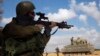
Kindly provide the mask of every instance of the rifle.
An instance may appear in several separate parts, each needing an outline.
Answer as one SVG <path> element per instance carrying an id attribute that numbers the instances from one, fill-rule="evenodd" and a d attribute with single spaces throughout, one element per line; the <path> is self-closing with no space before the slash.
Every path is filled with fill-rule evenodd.
<path id="1" fill-rule="evenodd" d="M 38 12 L 38 13 L 35 14 L 39 16 L 40 16 L 38 20 L 33 22 L 35 22 L 35 24 L 41 24 L 45 26 L 49 26 L 51 23 L 48 19 L 48 17 L 45 17 L 45 13 Z M 74 26 L 72 25 L 68 25 L 67 22 L 63 22 L 65 21 L 58 23 L 57 21 L 56 24 L 57 24 L 58 28 L 62 28 L 60 29 L 66 28 L 68 29 Z M 42 19 L 47 20 L 49 21 L 42 21 Z"/>

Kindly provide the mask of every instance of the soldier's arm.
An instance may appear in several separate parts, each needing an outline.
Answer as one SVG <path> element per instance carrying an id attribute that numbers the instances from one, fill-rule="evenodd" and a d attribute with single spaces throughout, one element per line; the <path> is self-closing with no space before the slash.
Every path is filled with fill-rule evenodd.
<path id="1" fill-rule="evenodd" d="M 51 26 L 50 24 L 49 27 L 46 27 L 43 35 L 43 41 L 45 45 L 47 44 L 51 36 L 51 34 L 50 34 L 52 30 L 52 28 L 56 26 L 56 23 L 55 22 L 51 22 Z"/>

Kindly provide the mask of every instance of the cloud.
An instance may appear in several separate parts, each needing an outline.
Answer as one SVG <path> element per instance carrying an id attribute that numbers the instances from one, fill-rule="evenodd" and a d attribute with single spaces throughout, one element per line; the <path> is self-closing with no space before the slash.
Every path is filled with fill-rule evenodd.
<path id="1" fill-rule="evenodd" d="M 65 20 L 67 20 L 73 18 L 77 16 L 75 12 L 73 10 L 69 9 L 70 10 L 66 9 L 60 8 L 57 13 L 48 13 L 46 16 L 50 18 L 49 20 L 52 21 L 61 22 Z"/>
<path id="2" fill-rule="evenodd" d="M 62 36 L 64 37 L 60 36 L 54 36 L 56 35 L 52 36 L 45 49 L 45 51 L 50 52 L 55 52 L 55 48 L 59 47 L 60 49 L 64 47 L 62 46 L 64 46 L 68 43 L 70 43 L 69 38 L 70 40 L 70 37 L 66 37 Z M 55 41 L 56 40 L 58 41 Z"/>
<path id="3" fill-rule="evenodd" d="M 71 0 L 71 6 L 70 6 L 73 10 L 80 11 L 87 15 L 88 16 L 90 16 L 94 18 L 98 23 L 99 26 L 100 24 L 100 11 L 98 6 L 97 8 L 97 5 L 95 1 L 91 2 L 89 2 L 86 4 L 83 2 L 82 2 L 78 4 L 77 5 L 76 0 Z"/>
<path id="4" fill-rule="evenodd" d="M 2 23 L 6 23 L 4 24 L 11 22 L 12 18 L 3 18 Z"/>
<path id="5" fill-rule="evenodd" d="M 86 25 L 87 23 L 87 16 L 82 14 L 79 16 L 79 20 L 85 23 Z"/>
<path id="6" fill-rule="evenodd" d="M 76 5 L 77 7 L 76 0 L 71 0 L 70 8 L 73 9 L 75 9 Z"/>
<path id="7" fill-rule="evenodd" d="M 99 9 L 100 7 L 100 1 L 99 3 Z"/>
<path id="8" fill-rule="evenodd" d="M 61 29 L 60 31 L 60 29 L 57 31 L 61 32 L 59 36 L 59 34 L 54 34 L 56 35 L 52 36 L 46 47 L 45 51 L 50 52 L 55 51 L 55 48 L 58 47 L 61 49 L 63 46 L 71 44 L 70 43 L 70 38 L 72 37 L 76 37 L 74 38 L 80 37 L 87 40 L 89 43 L 93 44 L 95 48 L 100 48 L 100 31 L 99 33 L 96 29 L 92 28 L 87 28 L 83 27 L 79 28 L 77 27 L 73 27 L 70 29 L 65 30 L 67 29 Z M 76 0 L 71 0 L 70 8 L 68 9 L 62 9 L 62 8 L 57 11 L 59 12 L 55 13 L 49 13 L 47 16 L 51 19 L 49 20 L 53 21 L 51 20 L 59 22 L 60 20 L 60 22 L 64 20 L 68 20 L 72 18 L 75 18 L 78 14 L 75 13 L 79 12 L 81 12 L 84 13 L 78 16 L 79 20 L 85 23 L 86 25 L 87 23 L 87 21 L 89 16 L 96 20 L 96 23 L 97 21 L 99 26 L 100 22 L 100 11 L 98 7 L 97 6 L 96 2 L 95 1 L 91 2 L 89 2 L 86 4 L 83 2 L 82 2 L 78 4 L 77 4 Z M 68 16 L 65 16 L 66 15 Z"/>
<path id="9" fill-rule="evenodd" d="M 83 4 L 85 3 L 79 5 L 79 7 L 78 5 L 79 9 L 88 15 L 94 18 L 98 23 L 99 25 L 100 23 L 100 11 L 98 9 L 98 7 L 97 7 L 95 2 L 91 2 L 87 5 Z"/>
<path id="10" fill-rule="evenodd" d="M 3 26 L 8 23 L 11 22 L 12 18 L 10 17 L 8 18 L 2 18 L 2 20 L 0 24 L 2 26 Z"/>
<path id="11" fill-rule="evenodd" d="M 69 45 L 70 43 L 70 38 L 73 37 L 76 39 L 76 38 L 80 37 L 87 40 L 89 43 L 93 44 L 95 48 L 100 48 L 100 45 L 98 45 L 100 42 L 100 37 L 99 39 L 100 35 L 100 32 L 96 32 L 98 31 L 94 29 L 90 29 L 82 27 L 80 28 L 74 27 L 68 30 L 62 29 L 64 30 L 60 30 L 60 32 L 63 32 L 59 35 L 56 35 L 52 36 L 46 47 L 45 51 L 49 52 L 53 52 L 51 51 L 55 52 L 55 48 L 58 47 L 61 49 L 66 45 Z M 66 33 L 67 31 L 67 35 Z M 71 32 L 71 33 L 70 34 L 70 32 Z M 74 32 L 74 33 L 73 34 L 73 32 Z M 64 34 L 63 35 L 63 33 L 64 33 Z"/>
<path id="12" fill-rule="evenodd" d="M 44 7 L 43 10 L 46 11 L 47 11 L 51 9 L 48 7 Z"/>

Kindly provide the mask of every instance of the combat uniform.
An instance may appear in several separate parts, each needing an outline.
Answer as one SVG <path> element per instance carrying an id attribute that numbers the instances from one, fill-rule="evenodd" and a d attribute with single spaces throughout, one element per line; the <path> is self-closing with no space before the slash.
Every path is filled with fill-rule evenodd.
<path id="1" fill-rule="evenodd" d="M 49 28 L 45 30 L 44 34 L 41 34 L 40 31 L 38 32 L 35 30 L 41 30 L 37 27 L 33 25 L 35 24 L 25 25 L 23 25 L 17 24 L 15 19 L 14 17 L 11 23 L 10 21 L 9 25 L 8 23 L 3 30 L 3 34 L 5 35 L 5 53 L 6 51 L 5 56 L 22 56 L 20 55 L 25 56 L 42 56 L 42 54 L 47 43 L 50 37 L 50 35 L 46 33 L 50 33 L 51 29 Z M 45 31 L 48 30 L 50 31 Z"/>

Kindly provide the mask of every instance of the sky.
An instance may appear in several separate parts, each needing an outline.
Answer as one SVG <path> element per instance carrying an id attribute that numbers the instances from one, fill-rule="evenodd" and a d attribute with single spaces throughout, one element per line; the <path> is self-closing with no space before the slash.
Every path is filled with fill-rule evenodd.
<path id="1" fill-rule="evenodd" d="M 50 52 L 54 51 L 52 52 L 54 52 L 56 47 L 59 47 L 61 49 L 66 45 L 70 45 L 70 41 L 71 37 L 75 37 L 73 38 L 76 39 L 79 37 L 83 39 L 86 39 L 89 43 L 93 44 L 95 48 L 100 49 L 100 0 L 28 0 L 31 1 L 36 7 L 35 12 L 41 12 L 45 13 L 47 17 L 48 17 L 50 21 L 58 22 L 67 21 L 68 24 L 73 25 L 75 26 L 69 29 L 60 29 L 53 35 L 51 37 L 45 49 L 45 51 Z M 4 25 L 10 22 L 13 16 L 14 18 L 16 15 L 16 11 L 15 13 L 16 5 L 21 1 L 25 1 L 23 0 L 4 0 L 3 4 L 2 5 L 3 11 L 4 11 L 2 16 L 3 16 L 2 22 L 0 22 L 0 26 L 4 26 L 2 27 L 6 26 Z M 56 26 L 51 33 L 58 28 Z M 37 16 L 36 17 L 37 19 Z"/>

